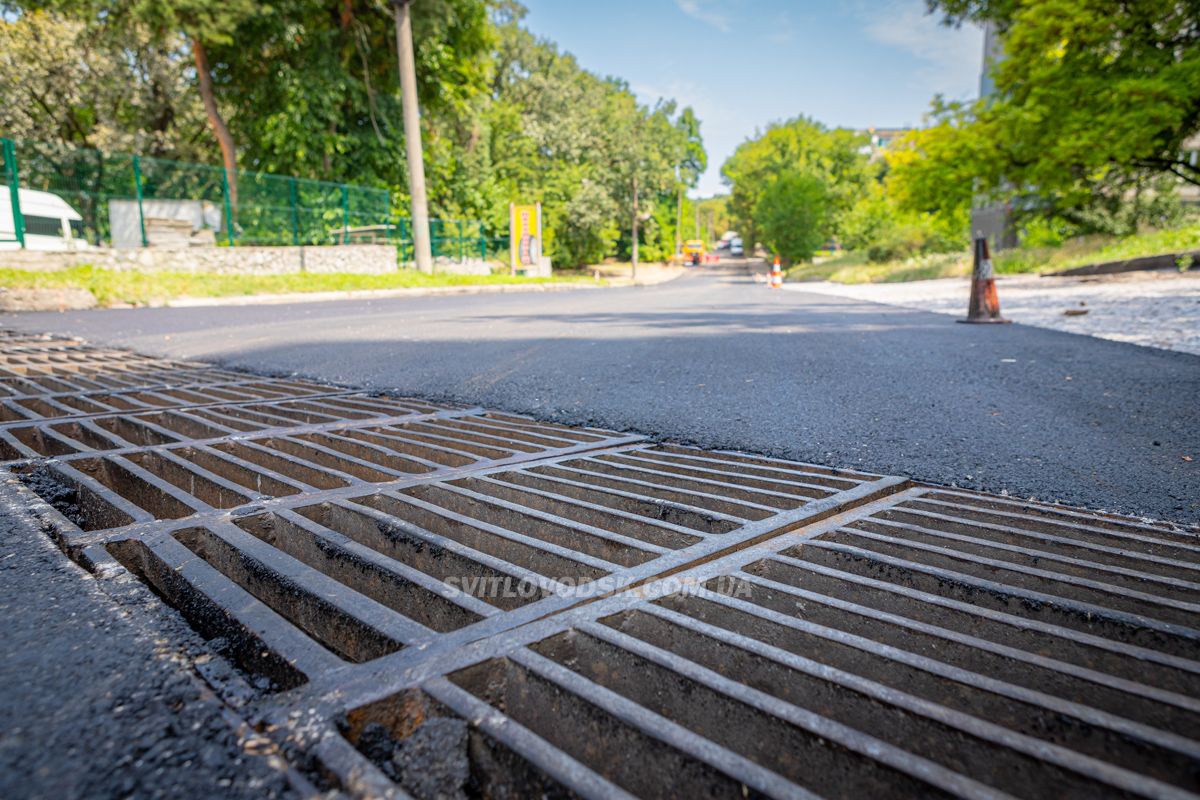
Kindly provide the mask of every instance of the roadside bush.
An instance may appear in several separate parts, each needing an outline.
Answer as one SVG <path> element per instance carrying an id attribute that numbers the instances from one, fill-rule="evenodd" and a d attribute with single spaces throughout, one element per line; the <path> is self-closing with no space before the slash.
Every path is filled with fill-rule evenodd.
<path id="1" fill-rule="evenodd" d="M 613 252 L 619 236 L 619 229 L 613 220 L 617 212 L 616 203 L 603 186 L 586 179 L 581 182 L 577 192 L 561 210 L 552 208 L 547 216 L 548 230 L 546 246 L 556 266 L 571 267 L 598 263 Z"/>
<path id="2" fill-rule="evenodd" d="M 843 245 L 847 250 L 863 252 L 871 262 L 879 263 L 888 261 L 909 259 L 920 255 L 958 251 L 965 246 L 968 223 L 965 213 L 959 212 L 941 215 L 915 213 L 902 211 L 884 192 L 882 187 L 876 186 L 843 216 L 840 223 Z"/>
<path id="3" fill-rule="evenodd" d="M 1020 242 L 1023 247 L 1039 248 L 1046 247 L 1057 247 L 1073 235 L 1075 228 L 1064 220 L 1041 217 L 1034 217 L 1024 221 L 1020 226 L 1019 235 Z"/>
<path id="4" fill-rule="evenodd" d="M 773 253 L 791 262 L 811 260 L 813 254 L 824 242 L 828 235 L 831 221 L 829 192 L 825 183 L 818 177 L 807 172 L 791 171 L 780 174 L 766 186 L 754 209 L 754 217 L 762 233 L 761 240 Z"/>
<path id="5" fill-rule="evenodd" d="M 884 194 L 881 186 L 874 184 L 868 192 L 845 213 L 841 217 L 839 226 L 840 236 L 840 243 L 845 250 L 856 251 L 866 250 L 874 243 L 890 236 L 896 227 L 897 210 Z"/>
<path id="6" fill-rule="evenodd" d="M 937 218 L 930 215 L 905 215 L 900 219 L 893 219 L 889 227 L 881 229 L 865 249 L 868 260 L 876 263 L 888 261 L 908 259 L 923 255 L 955 252 L 966 246 L 966 236 L 967 224 L 965 219 L 958 231 L 946 230 L 949 226 Z"/>

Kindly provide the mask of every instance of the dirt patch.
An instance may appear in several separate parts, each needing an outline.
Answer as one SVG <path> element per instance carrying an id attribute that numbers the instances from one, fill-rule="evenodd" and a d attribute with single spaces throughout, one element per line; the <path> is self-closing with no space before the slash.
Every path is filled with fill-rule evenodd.
<path id="1" fill-rule="evenodd" d="M 468 758 L 468 730 L 465 722 L 458 719 L 440 717 L 428 719 L 409 736 L 397 742 L 383 725 L 371 723 L 364 727 L 358 743 L 361 751 L 390 777 L 419 800 L 455 800 L 467 797 L 467 785 L 470 779 L 470 766 Z"/>
<path id="2" fill-rule="evenodd" d="M 86 289 L 74 288 L 48 289 L 8 289 L 0 289 L 0 311 L 58 311 L 92 309 L 98 305 L 94 295 Z"/>
<path id="3" fill-rule="evenodd" d="M 78 491 L 72 486 L 65 482 L 55 473 L 44 465 L 39 464 L 19 473 L 20 480 L 30 489 L 77 526 L 83 527 L 85 518 L 79 502 Z"/>

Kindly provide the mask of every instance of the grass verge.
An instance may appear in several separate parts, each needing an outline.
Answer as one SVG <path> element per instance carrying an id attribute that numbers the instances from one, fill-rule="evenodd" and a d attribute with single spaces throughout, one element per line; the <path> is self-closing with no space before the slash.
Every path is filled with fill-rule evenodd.
<path id="1" fill-rule="evenodd" d="M 541 278 L 501 275 L 480 276 L 441 274 L 428 275 L 409 270 L 377 275 L 337 273 L 323 274 L 254 275 L 119 271 L 86 266 L 78 266 L 58 271 L 40 271 L 0 268 L 0 288 L 23 289 L 47 289 L 76 288 L 90 291 L 101 306 L 126 305 L 151 305 L 186 297 L 222 297 L 246 295 L 486 285 L 573 282 L 595 282 L 588 276 L 568 276 Z"/>
<path id="2" fill-rule="evenodd" d="M 1072 239 L 1056 247 L 1020 247 L 994 254 L 993 259 L 997 273 L 1008 274 L 1058 271 L 1089 264 L 1190 250 L 1200 249 L 1200 221 L 1174 229 L 1148 232 L 1125 237 L 1091 236 Z M 967 276 L 971 271 L 970 252 L 928 255 L 906 260 L 875 263 L 868 261 L 865 254 L 853 252 L 817 263 L 801 263 L 788 270 L 787 276 L 790 281 L 829 281 L 847 284 L 897 282 Z"/>
<path id="3" fill-rule="evenodd" d="M 787 271 L 787 279 L 791 281 L 829 281 L 848 284 L 913 281 L 967 275 L 971 271 L 967 253 L 935 254 L 911 259 L 878 263 L 868 261 L 864 253 L 850 252 L 839 257 L 815 263 L 804 263 L 796 265 Z"/>

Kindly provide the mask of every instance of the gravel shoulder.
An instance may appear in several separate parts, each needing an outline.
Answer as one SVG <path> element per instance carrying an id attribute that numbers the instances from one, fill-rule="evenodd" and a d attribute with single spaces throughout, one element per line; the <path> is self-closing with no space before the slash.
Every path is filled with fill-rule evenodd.
<path id="1" fill-rule="evenodd" d="M 1017 323 L 1145 346 L 1200 355 L 1200 275 L 1173 270 L 1072 277 L 1002 276 L 997 281 L 1003 316 Z M 954 278 L 902 283 L 848 285 L 825 282 L 784 284 L 790 290 L 828 294 L 964 317 L 969 293 L 969 279 Z"/>

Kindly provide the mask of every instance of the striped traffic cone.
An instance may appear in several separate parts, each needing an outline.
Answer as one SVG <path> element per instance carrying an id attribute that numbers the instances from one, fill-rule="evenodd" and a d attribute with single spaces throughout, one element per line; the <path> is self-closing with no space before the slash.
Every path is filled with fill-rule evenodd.
<path id="1" fill-rule="evenodd" d="M 987 240 L 981 237 L 974 240 L 974 261 L 968 317 L 957 321 L 962 323 L 983 324 L 1009 323 L 1010 321 L 1001 317 L 998 296 L 995 283 L 993 266 L 990 257 Z"/>
<path id="2" fill-rule="evenodd" d="M 779 256 L 775 256 L 770 275 L 770 279 L 768 284 L 769 288 L 782 288 L 782 275 Z"/>

